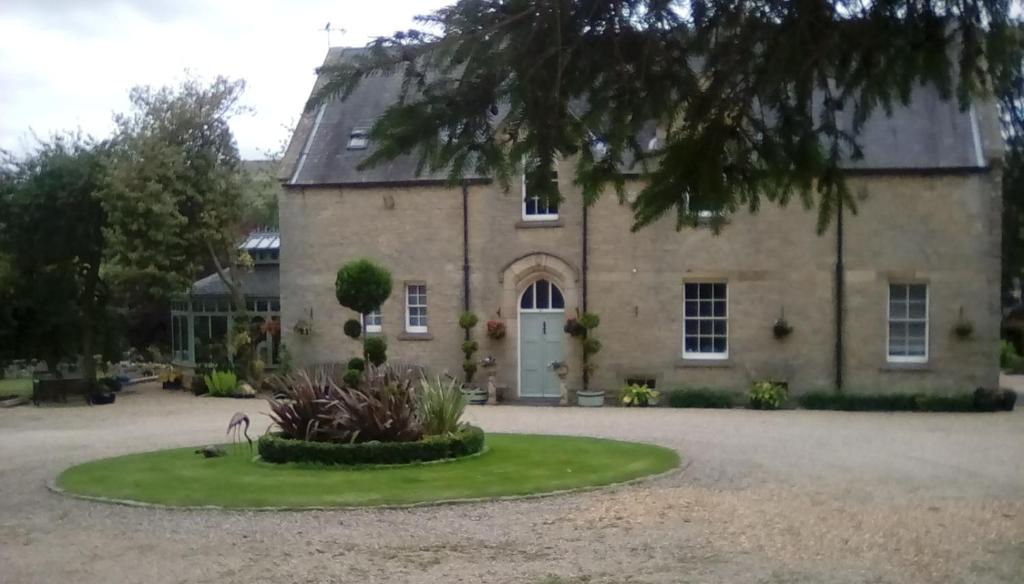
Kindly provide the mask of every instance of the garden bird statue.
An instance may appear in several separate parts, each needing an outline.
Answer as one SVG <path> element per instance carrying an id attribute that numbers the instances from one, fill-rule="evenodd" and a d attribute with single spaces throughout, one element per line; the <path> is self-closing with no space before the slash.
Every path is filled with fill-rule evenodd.
<path id="1" fill-rule="evenodd" d="M 253 443 L 247 432 L 250 425 L 250 419 L 244 412 L 237 412 L 232 416 L 227 429 L 227 434 L 232 434 L 232 438 L 233 444 L 240 443 L 240 434 L 244 435 L 245 438 L 248 442 L 251 454 Z"/>

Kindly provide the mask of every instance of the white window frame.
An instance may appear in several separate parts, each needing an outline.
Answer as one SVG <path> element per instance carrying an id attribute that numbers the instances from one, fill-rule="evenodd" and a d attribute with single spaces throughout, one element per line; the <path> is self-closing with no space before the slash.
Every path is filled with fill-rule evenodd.
<path id="1" fill-rule="evenodd" d="M 527 177 L 524 163 L 524 171 L 522 175 L 522 183 L 521 212 L 522 220 L 527 221 L 553 221 L 559 219 L 559 214 L 556 206 L 556 211 L 550 214 L 550 203 L 545 207 L 548 212 L 542 213 L 527 214 Z M 536 208 L 539 208 L 542 199 L 538 196 L 530 197 L 536 201 Z M 552 180 L 552 182 L 558 183 L 558 171 L 556 166 L 555 171 L 555 176 Z"/>
<path id="2" fill-rule="evenodd" d="M 412 318 L 411 311 L 412 308 L 423 308 L 423 316 L 426 322 L 429 322 L 428 318 L 427 287 L 425 283 L 408 283 L 405 287 L 405 327 L 407 332 L 412 333 L 424 333 L 428 332 L 428 325 L 413 325 L 411 322 Z M 422 288 L 423 304 L 411 304 L 411 294 L 414 288 Z"/>
<path id="3" fill-rule="evenodd" d="M 916 282 L 891 282 L 887 285 L 885 336 L 885 350 L 888 363 L 927 363 L 929 359 L 930 347 L 930 292 L 928 283 Z M 891 335 L 890 326 L 892 322 L 909 323 L 924 323 L 924 355 L 891 355 Z M 925 311 L 923 319 L 910 317 L 909 308 L 909 290 L 910 286 L 923 286 L 925 293 Z M 905 301 L 907 305 L 907 317 L 894 320 L 891 313 L 892 303 L 892 293 L 894 285 L 906 287 L 908 296 Z"/>
<path id="4" fill-rule="evenodd" d="M 729 356 L 729 315 L 730 311 L 729 306 L 730 299 L 729 284 L 727 280 L 717 280 L 715 281 L 691 281 L 683 283 L 683 300 L 682 313 L 683 317 L 682 336 L 682 357 L 686 360 L 727 360 Z M 686 312 L 686 304 L 687 300 L 686 289 L 688 285 L 698 286 L 702 284 L 719 284 L 725 286 L 725 315 L 720 317 L 712 316 L 701 316 L 687 317 Z M 686 340 L 687 336 L 686 325 L 689 319 L 697 320 L 699 329 L 699 322 L 703 320 L 721 320 L 725 322 L 725 352 L 717 352 L 687 351 L 686 346 Z"/>
<path id="5" fill-rule="evenodd" d="M 382 333 L 382 322 L 383 322 L 381 310 L 378 307 L 378 309 L 362 315 L 363 327 L 364 332 L 369 334 Z"/>

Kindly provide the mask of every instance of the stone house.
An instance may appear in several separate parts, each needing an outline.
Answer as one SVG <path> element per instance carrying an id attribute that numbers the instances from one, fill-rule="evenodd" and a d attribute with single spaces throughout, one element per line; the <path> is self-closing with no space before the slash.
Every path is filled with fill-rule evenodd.
<path id="1" fill-rule="evenodd" d="M 341 332 L 344 321 L 357 316 L 339 306 L 334 297 L 335 272 L 344 262 L 367 256 L 391 269 L 394 279 L 393 294 L 377 314 L 366 316 L 367 329 L 386 338 L 391 358 L 461 374 L 459 315 L 468 307 L 482 319 L 473 335 L 482 345 L 477 356 L 497 359 L 497 378 L 510 399 L 557 397 L 558 385 L 550 363 L 567 362 L 570 388 L 581 387 L 580 343 L 563 332 L 564 320 L 585 309 L 602 317 L 596 336 L 603 345 L 590 386 L 615 392 L 628 380 L 641 380 L 662 389 L 693 387 L 744 389 L 757 380 L 785 381 L 794 393 L 841 386 L 850 391 L 961 391 L 998 384 L 1001 138 L 994 105 L 981 103 L 963 112 L 928 89 L 918 89 L 910 106 L 870 120 L 863 134 L 864 158 L 847 166 L 851 188 L 861 197 L 856 210 L 818 236 L 815 213 L 797 203 L 736 214 L 718 236 L 705 226 L 677 231 L 671 217 L 631 234 L 631 211 L 610 192 L 587 210 L 573 181 L 573 160 L 561 160 L 557 179 L 565 199 L 555 208 L 530 197 L 519 180 L 508 193 L 483 177 L 469 177 L 459 186 L 449 186 L 441 175 L 416 175 L 412 156 L 361 172 L 357 166 L 371 148 L 365 131 L 399 93 L 398 77 L 367 79 L 348 100 L 330 103 L 301 118 L 282 166 L 280 283 L 284 340 L 298 364 L 341 361 L 358 354 L 358 346 Z M 508 335 L 499 341 L 485 337 L 483 322 L 503 321 Z M 777 339 L 773 326 L 782 314 L 793 332 Z M 342 59 L 350 49 L 331 49 L 326 60 Z M 966 336 L 953 332 L 964 322 L 973 330 Z"/>

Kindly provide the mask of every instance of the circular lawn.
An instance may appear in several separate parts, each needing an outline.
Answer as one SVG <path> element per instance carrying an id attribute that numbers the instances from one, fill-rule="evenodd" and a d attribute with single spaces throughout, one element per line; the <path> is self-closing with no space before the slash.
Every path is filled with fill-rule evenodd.
<path id="1" fill-rule="evenodd" d="M 57 487 L 73 494 L 174 506 L 269 507 L 312 507 L 398 505 L 468 499 L 529 495 L 617 483 L 667 471 L 678 466 L 681 460 L 674 450 L 648 444 L 594 438 L 545 435 L 487 434 L 486 451 L 477 456 L 445 462 L 387 467 L 358 467 L 320 466 L 300 463 L 272 464 L 254 460 L 247 445 L 227 445 L 227 456 L 207 459 L 195 453 L 195 448 L 172 449 L 103 459 L 72 467 L 58 476 Z"/>

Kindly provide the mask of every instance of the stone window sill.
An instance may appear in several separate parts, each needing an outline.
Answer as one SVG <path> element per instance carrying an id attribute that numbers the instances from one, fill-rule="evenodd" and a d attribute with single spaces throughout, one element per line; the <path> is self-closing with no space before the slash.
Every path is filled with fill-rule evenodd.
<path id="1" fill-rule="evenodd" d="M 560 228 L 565 226 L 564 220 L 560 218 L 555 220 L 520 220 L 515 225 L 515 229 Z"/>
<path id="2" fill-rule="evenodd" d="M 675 368 L 733 368 L 735 363 L 730 359 L 701 359 L 681 358 L 676 360 Z"/>
<path id="3" fill-rule="evenodd" d="M 931 370 L 930 364 L 927 362 L 922 363 L 886 363 L 879 368 L 879 371 L 884 372 L 927 372 Z"/>
<path id="4" fill-rule="evenodd" d="M 433 340 L 433 335 L 430 333 L 414 333 L 404 332 L 399 334 L 397 338 L 402 341 L 428 341 Z"/>

